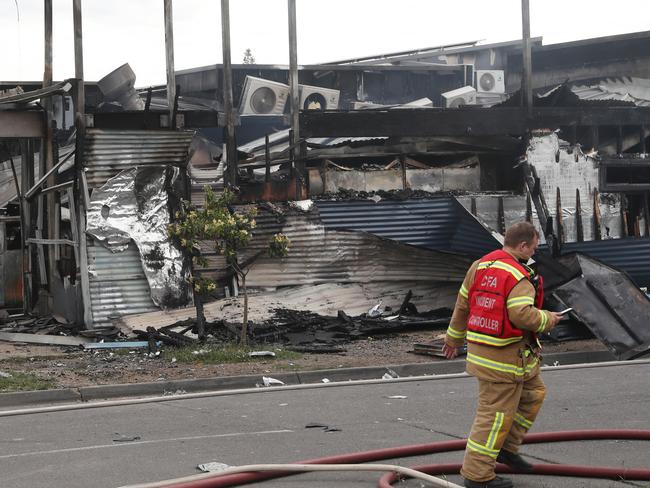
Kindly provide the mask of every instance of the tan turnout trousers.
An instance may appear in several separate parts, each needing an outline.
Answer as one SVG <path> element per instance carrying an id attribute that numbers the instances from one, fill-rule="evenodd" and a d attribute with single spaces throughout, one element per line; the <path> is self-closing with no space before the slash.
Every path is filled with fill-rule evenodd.
<path id="1" fill-rule="evenodd" d="M 468 440 L 461 475 L 476 482 L 488 481 L 494 478 L 496 458 L 501 448 L 516 454 L 524 436 L 535 420 L 545 397 L 546 388 L 538 373 L 522 382 L 495 382 L 478 379 L 479 393 L 477 412 Z"/>

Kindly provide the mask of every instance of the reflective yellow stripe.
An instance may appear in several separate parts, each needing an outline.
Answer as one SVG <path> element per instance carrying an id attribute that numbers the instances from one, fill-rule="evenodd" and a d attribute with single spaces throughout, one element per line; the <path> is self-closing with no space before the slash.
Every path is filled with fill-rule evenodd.
<path id="1" fill-rule="evenodd" d="M 467 299 L 468 297 L 468 292 L 467 288 L 462 284 L 460 289 L 459 292 L 460 295 Z"/>
<path id="2" fill-rule="evenodd" d="M 467 340 L 473 342 L 489 345 L 498 346 L 503 346 L 511 344 L 519 341 L 523 339 L 523 336 L 518 337 L 506 338 L 504 339 L 491 336 L 471 331 L 467 331 Z"/>
<path id="3" fill-rule="evenodd" d="M 501 261 L 496 261 L 492 262 L 491 261 L 487 262 L 483 262 L 478 264 L 477 269 L 482 269 L 493 268 L 500 269 L 506 271 L 510 273 L 519 281 L 523 279 L 525 275 L 515 267 Z"/>
<path id="4" fill-rule="evenodd" d="M 489 435 L 486 447 L 490 449 L 494 449 L 497 439 L 500 430 L 503 425 L 504 417 L 504 412 L 496 412 L 495 419 Z"/>
<path id="5" fill-rule="evenodd" d="M 538 310 L 541 316 L 540 322 L 540 326 L 537 328 L 536 332 L 540 333 L 544 331 L 546 326 L 548 322 L 548 318 L 545 312 L 541 310 Z"/>
<path id="6" fill-rule="evenodd" d="M 534 303 L 534 298 L 529 296 L 518 296 L 520 297 L 515 297 L 507 299 L 507 308 L 511 308 L 516 306 L 527 305 L 533 305 Z"/>
<path id="7" fill-rule="evenodd" d="M 490 457 L 496 459 L 500 451 L 488 448 L 471 440 L 472 439 L 468 438 L 467 443 L 467 447 L 472 450 Z"/>
<path id="8" fill-rule="evenodd" d="M 513 364 L 499 362 L 478 356 L 469 352 L 467 355 L 467 362 L 493 370 L 512 374 L 516 376 L 521 376 L 533 370 L 538 363 L 538 359 L 536 358 L 523 368 Z"/>
<path id="9" fill-rule="evenodd" d="M 518 413 L 516 413 L 514 419 L 515 422 L 521 426 L 526 429 L 530 429 L 532 427 L 533 423 Z"/>
<path id="10" fill-rule="evenodd" d="M 449 326 L 447 330 L 447 334 L 452 338 L 457 339 L 464 339 L 467 333 L 466 331 L 458 331 L 450 327 Z"/>

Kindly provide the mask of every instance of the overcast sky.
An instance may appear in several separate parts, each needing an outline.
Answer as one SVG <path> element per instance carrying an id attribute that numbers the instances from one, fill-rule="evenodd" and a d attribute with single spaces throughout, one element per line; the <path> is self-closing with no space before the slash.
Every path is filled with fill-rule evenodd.
<path id="1" fill-rule="evenodd" d="M 298 0 L 298 63 L 312 64 L 360 56 L 414 49 L 458 42 L 481 40 L 484 44 L 521 38 L 521 0 Z M 95 81 L 127 61 L 137 75 L 137 87 L 165 83 L 165 61 L 163 0 L 82 0 L 85 79 Z M 646 30 L 650 29 L 647 0 L 531 0 L 531 36 L 544 36 L 545 44 Z M 0 0 L 0 80 L 41 80 L 43 71 L 43 0 Z M 241 62 L 244 50 L 250 47 L 258 64 L 288 64 L 287 0 L 230 0 L 232 61 Z M 220 0 L 173 0 L 176 70 L 218 63 L 222 61 Z M 72 0 L 54 0 L 54 79 L 74 77 Z"/>

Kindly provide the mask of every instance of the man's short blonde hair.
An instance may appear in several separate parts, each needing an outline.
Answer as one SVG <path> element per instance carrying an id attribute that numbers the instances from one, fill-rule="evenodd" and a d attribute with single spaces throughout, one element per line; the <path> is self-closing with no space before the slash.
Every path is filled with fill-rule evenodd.
<path id="1" fill-rule="evenodd" d="M 535 238 L 539 238 L 539 234 L 534 225 L 529 222 L 521 222 L 511 226 L 506 230 L 504 244 L 509 247 L 516 248 L 520 243 L 524 242 L 528 244 L 532 242 Z"/>

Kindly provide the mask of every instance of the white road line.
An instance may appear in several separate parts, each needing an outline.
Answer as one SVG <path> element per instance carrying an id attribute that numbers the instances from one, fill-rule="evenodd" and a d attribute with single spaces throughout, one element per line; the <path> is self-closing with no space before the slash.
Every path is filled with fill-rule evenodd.
<path id="1" fill-rule="evenodd" d="M 184 437 L 164 439 L 127 442 L 119 442 L 111 444 L 98 445 L 61 449 L 41 451 L 36 451 L 16 454 L 0 455 L 0 459 L 6 459 L 33 456 L 62 453 L 111 448 L 135 446 L 150 444 L 155 444 L 182 441 L 188 441 L 204 439 L 231 437 L 237 437 L 257 435 L 275 434 L 280 433 L 292 433 L 292 430 L 283 429 L 283 430 L 258 431 L 254 432 L 244 432 L 198 436 Z"/>

